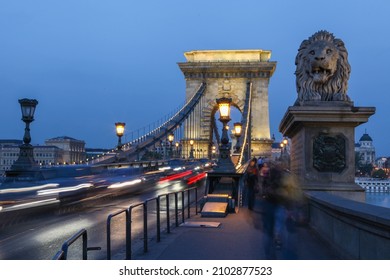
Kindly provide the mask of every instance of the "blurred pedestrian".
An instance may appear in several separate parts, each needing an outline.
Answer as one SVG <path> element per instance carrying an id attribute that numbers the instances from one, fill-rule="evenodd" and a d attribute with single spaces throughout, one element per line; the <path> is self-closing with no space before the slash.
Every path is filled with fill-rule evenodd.
<path id="1" fill-rule="evenodd" d="M 264 158 L 263 157 L 259 157 L 258 162 L 257 160 L 257 164 L 259 171 L 260 171 L 263 166 L 264 160 Z"/>
<path id="2" fill-rule="evenodd" d="M 245 181 L 247 196 L 248 209 L 253 210 L 255 200 L 255 196 L 256 190 L 258 186 L 258 180 L 259 174 L 258 169 L 256 165 L 257 161 L 254 157 L 249 163 L 245 173 Z"/>
<path id="3" fill-rule="evenodd" d="M 262 168 L 260 170 L 261 189 L 261 194 L 264 198 L 265 193 L 265 189 L 266 191 L 268 184 L 269 186 L 270 174 L 270 170 L 269 163 L 265 162 L 262 164 Z"/>
<path id="4" fill-rule="evenodd" d="M 287 218 L 290 218 L 290 214 L 299 200 L 301 200 L 302 196 L 294 179 L 291 174 L 278 165 L 272 165 L 269 173 L 269 182 L 264 191 L 264 198 L 262 202 L 263 214 L 263 219 L 264 239 L 266 257 L 270 259 L 276 258 L 274 249 L 282 249 L 284 257 L 288 258 L 287 253 L 289 255 L 287 245 L 288 235 L 288 231 L 286 227 Z M 291 227 L 291 220 L 289 220 L 289 224 Z"/>

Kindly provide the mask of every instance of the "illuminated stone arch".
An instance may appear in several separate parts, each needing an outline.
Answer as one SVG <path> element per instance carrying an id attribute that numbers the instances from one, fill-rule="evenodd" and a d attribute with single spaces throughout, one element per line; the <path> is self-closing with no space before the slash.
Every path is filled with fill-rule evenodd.
<path id="1" fill-rule="evenodd" d="M 276 62 L 269 61 L 271 55 L 271 51 L 257 50 L 215 50 L 213 51 L 191 51 L 184 54 L 188 62 L 178 63 L 178 64 L 186 80 L 186 101 L 188 101 L 196 92 L 202 82 L 207 84 L 206 90 L 197 107 L 184 124 L 183 155 L 187 157 L 189 153 L 189 146 L 188 141 L 193 138 L 197 149 L 210 151 L 212 130 L 212 118 L 216 110 L 216 98 L 227 97 L 232 98 L 232 105 L 236 107 L 241 112 L 243 112 L 245 103 L 247 87 L 248 82 L 252 82 L 252 100 L 251 107 L 252 111 L 251 142 L 252 156 L 270 156 L 272 140 L 270 136 L 269 117 L 268 90 L 269 81 L 276 67 Z"/>

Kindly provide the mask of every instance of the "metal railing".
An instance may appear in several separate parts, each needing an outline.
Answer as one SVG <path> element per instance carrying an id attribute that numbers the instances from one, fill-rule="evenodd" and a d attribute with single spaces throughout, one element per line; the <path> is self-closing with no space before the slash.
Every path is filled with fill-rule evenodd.
<path id="1" fill-rule="evenodd" d="M 82 229 L 70 238 L 63 243 L 61 250 L 59 250 L 53 258 L 53 260 L 67 260 L 69 247 L 76 241 L 81 237 L 82 239 L 82 258 L 83 260 L 87 260 L 88 256 L 87 255 L 88 251 L 99 250 L 101 250 L 101 247 L 88 247 L 87 244 L 87 231 L 86 229 Z"/>
<path id="2" fill-rule="evenodd" d="M 123 213 L 125 213 L 126 220 L 126 227 L 125 225 L 126 231 L 126 259 L 128 259 L 127 251 L 128 252 L 132 251 L 127 247 L 132 245 L 130 245 L 132 241 L 128 239 L 130 236 L 129 232 L 130 224 L 129 213 L 128 209 L 123 209 L 121 210 L 109 215 L 107 218 L 107 260 L 111 260 L 111 222 L 113 218 Z"/>
<path id="3" fill-rule="evenodd" d="M 142 207 L 143 215 L 143 251 L 148 252 L 148 237 L 149 233 L 148 218 L 148 204 L 153 201 L 156 203 L 156 241 L 161 242 L 161 198 L 165 196 L 166 204 L 166 230 L 169 234 L 171 230 L 171 223 L 170 200 L 171 196 L 174 196 L 174 210 L 175 226 L 179 227 L 179 194 L 181 198 L 181 210 L 180 208 L 182 223 L 184 223 L 185 219 L 185 193 L 187 193 L 187 217 L 190 218 L 191 214 L 191 191 L 194 191 L 195 195 L 195 215 L 198 215 L 198 187 L 194 187 L 188 189 L 161 195 L 157 197 L 146 200 L 146 201 L 129 206 L 128 209 L 124 209 L 109 215 L 107 219 L 107 258 L 109 261 L 112 257 L 111 242 L 111 222 L 113 218 L 123 213 L 127 216 L 125 221 L 126 227 L 125 231 L 126 239 L 126 259 L 132 259 L 132 253 L 133 249 L 132 242 L 133 211 L 133 210 Z"/>
<path id="4" fill-rule="evenodd" d="M 124 144 L 122 149 L 129 159 L 131 156 L 135 156 L 139 157 L 139 153 L 146 150 L 150 148 L 154 145 L 167 137 L 169 133 L 171 133 L 177 129 L 188 117 L 194 109 L 201 99 L 206 89 L 206 83 L 202 82 L 197 89 L 193 96 L 188 100 L 186 104 L 173 115 L 158 127 L 131 141 Z M 89 162 L 90 164 L 107 163 L 106 161 L 111 162 L 115 157 L 114 148 L 110 153 L 104 154 L 97 159 L 95 159 Z"/>
<path id="5" fill-rule="evenodd" d="M 240 168 L 243 163 L 245 159 L 245 153 L 246 149 L 249 154 L 250 154 L 251 147 L 246 144 L 250 145 L 251 137 L 250 133 L 251 123 L 251 114 L 252 92 L 252 82 L 248 82 L 247 85 L 246 96 L 242 121 L 243 126 L 242 131 L 245 132 L 241 135 L 240 140 L 242 146 L 236 168 Z M 247 160 L 249 160 L 249 157 L 247 157 Z"/>
<path id="6" fill-rule="evenodd" d="M 174 203 L 174 212 L 175 226 L 179 227 L 179 215 L 181 212 L 181 219 L 184 224 L 186 208 L 187 207 L 187 218 L 190 218 L 191 214 L 191 208 L 195 208 L 195 215 L 198 215 L 198 208 L 199 198 L 198 191 L 200 187 L 199 185 L 194 187 L 179 191 L 163 194 L 140 203 L 131 205 L 127 208 L 108 215 L 106 223 L 107 229 L 107 234 L 106 238 L 107 246 L 107 258 L 109 261 L 112 257 L 112 235 L 111 231 L 113 219 L 123 214 L 125 215 L 125 230 L 126 242 L 125 240 L 126 259 L 132 259 L 132 238 L 133 210 L 142 206 L 143 210 L 143 246 L 144 252 L 148 252 L 148 205 L 151 201 L 155 201 L 156 205 L 156 226 L 157 242 L 161 242 L 161 221 L 161 201 L 164 196 L 166 201 L 165 209 L 166 213 L 165 217 L 166 221 L 166 232 L 171 233 L 171 207 L 170 203 L 173 195 Z M 61 248 L 52 259 L 55 260 L 67 260 L 69 247 L 78 239 L 82 237 L 82 259 L 87 261 L 87 252 L 94 250 L 101 250 L 101 247 L 87 247 L 87 229 L 82 229 L 64 242 Z M 179 195 L 181 199 L 181 206 L 179 210 Z M 185 195 L 187 192 L 187 205 L 185 203 Z M 191 192 L 194 192 L 194 196 L 191 201 Z"/>

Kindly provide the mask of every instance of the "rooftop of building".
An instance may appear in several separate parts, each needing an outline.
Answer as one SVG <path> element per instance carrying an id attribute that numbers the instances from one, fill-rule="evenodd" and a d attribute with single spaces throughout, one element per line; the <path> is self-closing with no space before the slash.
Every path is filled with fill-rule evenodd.
<path id="1" fill-rule="evenodd" d="M 366 133 L 365 132 L 361 138 L 360 138 L 359 142 L 364 141 L 371 141 L 372 143 L 373 139 Z"/>
<path id="2" fill-rule="evenodd" d="M 16 144 L 22 144 L 23 141 L 22 140 L 14 139 L 0 139 L 0 144 L 11 144 L 9 143 Z"/>
<path id="3" fill-rule="evenodd" d="M 48 141 L 80 141 L 85 142 L 82 140 L 77 139 L 67 136 L 58 136 L 60 137 L 56 137 L 45 140 Z"/>
<path id="4" fill-rule="evenodd" d="M 32 145 L 34 149 L 55 149 L 62 150 L 58 147 L 53 145 Z M 15 149 L 20 147 L 20 145 L 14 144 L 9 144 L 5 145 L 2 145 L 3 149 L 11 148 Z"/>

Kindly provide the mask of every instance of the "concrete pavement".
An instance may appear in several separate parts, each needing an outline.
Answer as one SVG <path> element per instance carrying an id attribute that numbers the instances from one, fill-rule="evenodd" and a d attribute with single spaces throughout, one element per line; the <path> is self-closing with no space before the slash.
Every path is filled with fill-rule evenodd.
<path id="1" fill-rule="evenodd" d="M 198 215 L 186 220 L 186 222 L 198 222 L 202 223 L 213 222 L 221 223 L 218 227 L 214 228 L 204 227 L 191 227 L 181 226 L 177 228 L 172 228 L 171 234 L 163 233 L 161 237 L 161 242 L 157 243 L 153 240 L 150 241 L 149 250 L 146 254 L 140 250 L 133 253 L 133 259 L 144 260 L 247 260 L 272 259 L 324 260 L 341 259 L 334 250 L 313 231 L 307 226 L 299 226 L 295 225 L 285 231 L 285 236 L 281 248 L 275 248 L 273 240 L 268 244 L 272 244 L 271 251 L 271 255 L 266 255 L 265 249 L 269 240 L 263 230 L 263 202 L 257 197 L 254 210 L 251 211 L 244 207 L 237 213 L 229 214 L 224 218 L 205 218 Z"/>

